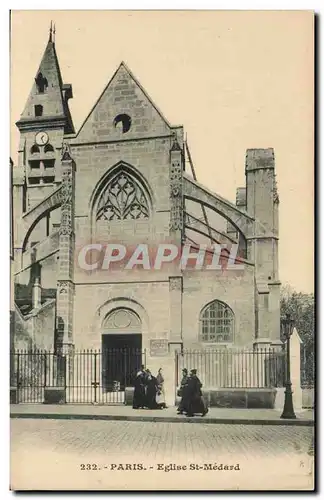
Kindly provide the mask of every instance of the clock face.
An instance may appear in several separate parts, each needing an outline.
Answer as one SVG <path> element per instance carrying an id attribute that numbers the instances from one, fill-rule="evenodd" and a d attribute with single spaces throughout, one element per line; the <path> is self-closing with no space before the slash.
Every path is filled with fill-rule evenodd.
<path id="1" fill-rule="evenodd" d="M 36 135 L 35 140 L 37 145 L 42 146 L 46 144 L 47 144 L 49 138 L 46 132 L 38 132 Z"/>

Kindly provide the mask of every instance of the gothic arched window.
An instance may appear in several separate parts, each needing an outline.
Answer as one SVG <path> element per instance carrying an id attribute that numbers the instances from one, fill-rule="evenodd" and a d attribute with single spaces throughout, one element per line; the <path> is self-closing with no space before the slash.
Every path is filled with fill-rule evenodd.
<path id="1" fill-rule="evenodd" d="M 234 336 L 234 314 L 230 307 L 221 301 L 215 300 L 203 309 L 200 316 L 200 339 L 202 342 L 223 343 L 233 342 Z"/>
<path id="2" fill-rule="evenodd" d="M 141 185 L 135 181 L 133 177 L 123 170 L 121 170 L 107 185 L 99 201 L 96 218 L 98 220 L 107 220 L 140 219 L 145 219 L 149 218 L 149 206 L 147 198 Z"/>

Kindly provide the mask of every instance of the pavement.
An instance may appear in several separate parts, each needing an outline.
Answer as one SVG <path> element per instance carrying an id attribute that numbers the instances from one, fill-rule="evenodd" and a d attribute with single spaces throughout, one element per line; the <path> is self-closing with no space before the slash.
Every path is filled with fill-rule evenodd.
<path id="1" fill-rule="evenodd" d="M 208 425 L 205 420 L 199 425 L 189 425 L 185 419 L 178 419 L 179 423 L 128 421 L 37 419 L 18 419 L 11 419 L 10 432 L 10 485 L 12 490 L 109 490 L 127 491 L 222 490 L 311 490 L 314 486 L 314 428 L 285 425 Z"/>
<path id="2" fill-rule="evenodd" d="M 273 425 L 314 426 L 314 412 L 311 410 L 304 410 L 296 412 L 296 419 L 280 419 L 282 411 L 269 409 L 244 409 L 222 408 L 210 408 L 208 414 L 204 417 L 199 416 L 189 417 L 182 415 L 177 415 L 176 408 L 172 407 L 161 410 L 134 410 L 131 406 L 121 405 L 88 405 L 82 404 L 78 405 L 74 404 L 57 405 L 39 404 L 18 404 L 14 405 L 10 405 L 10 418 L 15 419 L 57 419 L 68 420 L 72 419 L 81 420 L 98 420 L 115 421 L 148 422 L 189 423 L 218 424 L 267 425 Z"/>

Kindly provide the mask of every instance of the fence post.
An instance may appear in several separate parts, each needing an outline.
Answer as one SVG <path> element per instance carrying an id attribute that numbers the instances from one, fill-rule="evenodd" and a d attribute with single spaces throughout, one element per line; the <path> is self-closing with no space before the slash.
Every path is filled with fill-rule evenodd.
<path id="1" fill-rule="evenodd" d="M 93 384 L 94 390 L 94 402 L 96 405 L 97 401 L 97 389 L 98 385 L 97 378 L 97 352 L 95 351 L 92 353 L 91 351 L 91 357 L 93 353 L 94 359 L 94 380 L 92 384 Z"/>
<path id="2" fill-rule="evenodd" d="M 176 391 L 179 384 L 179 366 L 178 355 L 178 351 L 175 351 L 175 381 Z"/>
<path id="3" fill-rule="evenodd" d="M 300 347 L 303 342 L 299 336 L 296 328 L 294 328 L 292 335 L 290 339 L 290 370 L 292 387 L 293 397 L 293 402 L 295 411 L 300 411 L 302 408 L 302 395 L 301 382 L 300 359 Z"/>
<path id="4" fill-rule="evenodd" d="M 16 370 L 17 368 L 16 377 L 12 377 L 12 380 L 10 380 L 10 404 L 15 404 L 19 403 L 19 380 L 20 374 L 19 351 L 17 354 L 12 352 L 10 361 L 13 365 L 12 370 L 12 374 L 14 374 L 15 362 L 15 356 L 17 356 L 17 363 Z M 12 385 L 12 383 L 14 384 L 15 383 L 16 386 Z M 17 379 L 14 381 L 13 378 Z"/>
<path id="5" fill-rule="evenodd" d="M 44 404 L 61 404 L 66 403 L 66 358 L 62 352 L 57 353 L 53 353 L 53 365 L 55 363 L 57 372 L 55 379 L 56 384 L 52 385 L 50 380 L 46 377 L 46 385 L 44 388 Z M 45 352 L 45 356 L 47 355 L 51 356 L 51 352 Z"/>
<path id="6" fill-rule="evenodd" d="M 129 349 L 125 348 L 124 353 L 124 369 L 123 367 L 124 375 L 124 391 L 127 385 L 127 376 L 128 372 L 127 367 L 127 357 L 129 360 L 132 359 L 132 354 L 131 349 Z M 137 354 L 135 350 L 133 350 L 133 356 L 137 358 Z M 130 361 L 129 364 L 130 366 Z M 128 357 L 127 355 L 128 353 Z"/>
<path id="7" fill-rule="evenodd" d="M 44 356 L 44 388 L 46 387 L 47 383 L 47 354 L 45 351 Z"/>

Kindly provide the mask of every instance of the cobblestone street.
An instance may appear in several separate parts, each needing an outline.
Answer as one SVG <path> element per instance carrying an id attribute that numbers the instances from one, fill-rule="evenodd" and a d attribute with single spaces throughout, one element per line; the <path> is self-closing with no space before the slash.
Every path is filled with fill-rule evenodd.
<path id="1" fill-rule="evenodd" d="M 16 419 L 11 421 L 11 488 L 58 489 L 169 489 L 248 489 L 313 488 L 310 473 L 313 459 L 313 427 L 197 424 L 102 421 L 90 421 Z M 183 467 L 180 471 L 168 470 L 176 467 Z M 232 466 L 232 470 L 226 470 L 225 465 Z M 223 470 L 216 468 L 222 464 Z"/>

